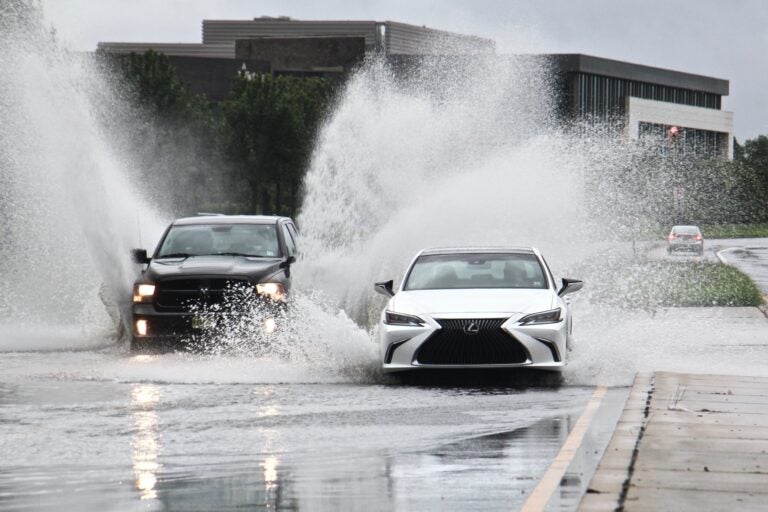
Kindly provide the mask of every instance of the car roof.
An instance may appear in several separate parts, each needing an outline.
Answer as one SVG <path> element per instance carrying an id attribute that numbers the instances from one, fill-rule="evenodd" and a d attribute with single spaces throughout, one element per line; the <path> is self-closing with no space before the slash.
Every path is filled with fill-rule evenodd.
<path id="1" fill-rule="evenodd" d="M 180 218 L 174 221 L 173 225 L 217 224 L 277 224 L 281 219 L 290 220 L 288 217 L 259 215 L 200 215 L 200 216 Z"/>
<path id="2" fill-rule="evenodd" d="M 692 225 L 677 225 L 672 227 L 672 230 L 679 230 L 677 229 L 686 230 L 698 230 L 700 229 L 696 226 Z"/>
<path id="3" fill-rule="evenodd" d="M 528 254 L 538 254 L 538 251 L 532 247 L 489 246 L 466 246 L 464 247 L 441 247 L 424 249 L 418 254 L 423 255 L 448 254 L 456 254 L 505 253 Z"/>

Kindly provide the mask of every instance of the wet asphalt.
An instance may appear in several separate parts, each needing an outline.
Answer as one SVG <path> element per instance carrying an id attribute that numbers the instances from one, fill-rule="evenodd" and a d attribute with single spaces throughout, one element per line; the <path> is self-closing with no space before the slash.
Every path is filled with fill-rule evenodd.
<path id="1" fill-rule="evenodd" d="M 635 371 L 664 368 L 691 371 L 711 370 L 713 349 L 719 356 L 721 372 L 738 368 L 747 373 L 763 367 L 768 354 L 755 337 L 765 334 L 761 322 L 736 308 L 693 308 L 629 315 L 618 325 L 620 312 L 607 313 L 581 305 L 581 333 L 569 378 L 563 381 L 526 374 L 484 376 L 464 375 L 460 379 L 430 376 L 415 380 L 386 378 L 367 368 L 333 372 L 266 361 L 180 355 L 130 356 L 121 346 L 94 343 L 79 351 L 9 352 L 0 353 L 0 511 L 264 510 L 520 510 L 552 464 L 596 389 L 592 382 L 613 382 L 575 455 L 548 501 L 546 510 L 575 510 L 607 445 L 629 390 L 627 376 Z M 745 260 L 748 269 L 762 269 L 764 241 L 710 241 L 704 259 Z M 667 257 L 662 246 L 657 257 Z"/>
<path id="2" fill-rule="evenodd" d="M 475 385 L 459 385 L 434 376 L 422 381 L 274 383 L 217 381 L 226 366 L 204 371 L 207 361 L 189 361 L 172 356 L 173 376 L 143 375 L 141 365 L 159 363 L 111 349 L 89 353 L 4 353 L 0 367 L 4 372 L 0 392 L 0 510 L 34 510 L 507 510 L 519 508 L 551 463 L 592 394 L 593 387 L 557 385 L 517 376 L 512 384 L 499 377 L 478 379 Z M 611 390 L 583 447 L 550 504 L 551 510 L 574 510 L 619 416 L 628 388 Z"/>

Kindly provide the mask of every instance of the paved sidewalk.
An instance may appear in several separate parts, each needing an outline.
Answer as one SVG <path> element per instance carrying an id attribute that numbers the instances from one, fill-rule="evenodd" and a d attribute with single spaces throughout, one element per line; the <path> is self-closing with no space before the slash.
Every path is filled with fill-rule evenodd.
<path id="1" fill-rule="evenodd" d="M 768 377 L 724 376 L 658 372 L 654 374 L 638 374 L 612 439 L 581 503 L 579 511 L 623 510 L 628 511 L 768 511 Z"/>

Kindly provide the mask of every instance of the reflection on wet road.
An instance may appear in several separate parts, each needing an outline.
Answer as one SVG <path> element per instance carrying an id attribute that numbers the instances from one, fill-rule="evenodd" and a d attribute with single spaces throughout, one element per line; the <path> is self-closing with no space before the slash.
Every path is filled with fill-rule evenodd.
<path id="1" fill-rule="evenodd" d="M 131 407 L 136 429 L 132 439 L 132 457 L 136 488 L 141 492 L 141 499 L 153 499 L 158 497 L 155 488 L 157 482 L 157 475 L 160 468 L 158 462 L 159 438 L 160 432 L 158 415 L 154 408 L 160 399 L 160 389 L 153 385 L 139 385 L 133 389 L 132 394 Z"/>
<path id="2" fill-rule="evenodd" d="M 21 365 L 23 358 L 48 358 L 44 366 L 60 371 L 12 377 L 15 381 L 0 388 L 0 510 L 234 510 L 243 508 L 261 510 L 442 510 L 446 508 L 469 510 L 518 509 L 552 461 L 592 393 L 592 387 L 531 388 L 503 387 L 415 386 L 349 383 L 308 384 L 252 383 L 185 383 L 90 379 L 66 366 L 67 354 L 6 354 L 2 364 Z M 578 467 L 554 502 L 554 508 L 572 509 L 583 491 Z M 595 462 L 622 404 L 627 389 L 616 389 L 606 407 L 608 430 L 591 450 Z M 116 356 L 104 354 L 105 363 Z"/>

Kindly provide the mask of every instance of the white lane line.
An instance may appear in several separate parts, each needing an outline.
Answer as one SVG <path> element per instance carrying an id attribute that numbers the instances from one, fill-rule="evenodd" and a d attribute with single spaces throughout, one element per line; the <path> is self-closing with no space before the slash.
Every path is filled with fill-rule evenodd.
<path id="1" fill-rule="evenodd" d="M 563 476 L 576 454 L 591 423 L 593 418 L 603 399 L 608 389 L 606 386 L 598 386 L 568 437 L 548 469 L 521 509 L 521 512 L 536 512 L 544 510 L 552 495 L 558 488 Z"/>

